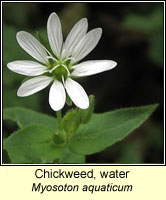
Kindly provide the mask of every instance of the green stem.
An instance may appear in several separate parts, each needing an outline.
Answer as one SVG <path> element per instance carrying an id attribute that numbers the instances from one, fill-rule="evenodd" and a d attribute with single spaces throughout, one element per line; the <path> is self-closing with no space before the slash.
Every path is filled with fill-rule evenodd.
<path id="1" fill-rule="evenodd" d="M 56 112 L 57 116 L 58 126 L 59 129 L 61 129 L 61 125 L 62 117 L 61 110 Z"/>
<path id="2" fill-rule="evenodd" d="M 56 113 L 57 117 L 58 127 L 59 132 L 58 132 L 60 137 L 65 140 L 63 141 L 66 141 L 66 135 L 63 129 L 62 120 L 62 116 L 61 111 L 57 111 Z"/>

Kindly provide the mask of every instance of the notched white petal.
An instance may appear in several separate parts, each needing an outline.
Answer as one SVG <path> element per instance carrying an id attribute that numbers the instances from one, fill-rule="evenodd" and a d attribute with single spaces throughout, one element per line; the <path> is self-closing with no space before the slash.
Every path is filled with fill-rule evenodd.
<path id="1" fill-rule="evenodd" d="M 84 19 L 79 20 L 74 26 L 69 33 L 67 37 L 63 48 L 66 50 L 62 51 L 65 53 L 61 56 L 63 57 L 67 57 L 71 55 L 73 50 L 81 39 L 84 37 L 87 31 L 88 27 L 88 23 L 86 18 L 82 18 Z"/>
<path id="2" fill-rule="evenodd" d="M 39 63 L 33 61 L 21 60 L 17 60 L 19 61 L 14 61 L 7 64 L 7 66 L 10 70 L 19 74 L 30 76 L 37 76 L 42 74 L 48 71 L 46 67 L 47 66 L 42 65 Z"/>
<path id="3" fill-rule="evenodd" d="M 117 63 L 115 61 L 109 60 L 94 60 L 90 61 L 86 61 L 81 63 L 77 65 L 75 65 L 72 67 L 73 71 L 71 74 L 73 76 L 80 77 L 84 76 L 88 76 L 92 75 L 106 71 L 113 69 L 115 66 L 116 68 Z"/>
<path id="4" fill-rule="evenodd" d="M 60 57 L 61 51 L 63 40 L 61 24 L 60 20 L 56 13 L 53 13 L 49 16 L 47 24 L 47 29 L 48 39 L 52 50 L 57 57 Z"/>
<path id="5" fill-rule="evenodd" d="M 65 87 L 69 96 L 73 102 L 76 106 L 82 109 L 87 109 L 89 106 L 89 100 L 87 95 L 85 91 L 81 85 L 75 81 L 70 78 L 66 78 L 68 79 L 65 82 Z"/>
<path id="6" fill-rule="evenodd" d="M 74 49 L 72 55 L 77 61 L 77 62 L 84 58 L 87 55 L 94 49 L 99 41 L 99 40 L 101 37 L 102 33 L 102 29 L 101 28 L 97 28 L 95 29 L 94 29 L 88 32 L 80 41 Z"/>
<path id="7" fill-rule="evenodd" d="M 40 77 L 36 77 L 24 82 L 19 88 L 17 92 L 17 95 L 21 97 L 29 96 L 43 89 L 49 85 L 52 80 L 52 78 L 45 76 L 38 76 Z"/>
<path id="8" fill-rule="evenodd" d="M 54 111 L 56 111 L 60 110 L 64 107 L 66 99 L 66 95 L 64 87 L 62 83 L 56 80 L 55 80 L 52 85 L 50 89 L 49 96 L 49 103 L 51 107 Z"/>
<path id="9" fill-rule="evenodd" d="M 48 62 L 46 49 L 45 48 L 37 39 L 27 32 L 23 31 L 21 31 L 17 33 L 16 37 L 19 44 L 27 53 L 37 60 L 42 63 L 46 63 Z"/>

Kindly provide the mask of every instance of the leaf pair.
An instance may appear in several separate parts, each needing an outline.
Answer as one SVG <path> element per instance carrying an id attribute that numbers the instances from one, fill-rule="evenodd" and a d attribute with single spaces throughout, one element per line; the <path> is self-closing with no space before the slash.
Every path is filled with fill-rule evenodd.
<path id="1" fill-rule="evenodd" d="M 69 117 L 75 110 L 66 115 L 63 120 L 63 126 L 66 132 L 67 131 L 70 138 L 67 142 L 65 146 L 56 145 L 55 141 L 55 136 L 57 129 L 57 121 L 52 117 L 22 108 L 12 108 L 4 109 L 4 119 L 9 119 L 16 122 L 20 129 L 12 134 L 4 140 L 3 148 L 7 151 L 12 163 L 83 163 L 85 160 L 85 155 L 87 155 L 102 151 L 106 148 L 123 139 L 144 122 L 159 105 L 155 104 L 153 105 L 145 106 L 121 109 L 101 114 L 92 114 L 90 121 L 88 121 L 92 112 L 85 110 L 80 110 L 79 121 L 83 122 L 78 125 L 76 117 L 70 125 L 71 117 Z"/>

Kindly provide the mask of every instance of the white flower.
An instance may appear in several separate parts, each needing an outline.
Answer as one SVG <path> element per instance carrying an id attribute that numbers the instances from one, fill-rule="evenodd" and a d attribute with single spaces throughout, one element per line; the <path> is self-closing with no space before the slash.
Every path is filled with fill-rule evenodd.
<path id="1" fill-rule="evenodd" d="M 38 61 L 38 62 L 23 60 L 14 61 L 7 64 L 7 67 L 11 70 L 17 73 L 29 76 L 37 76 L 26 81 L 20 86 L 17 92 L 17 96 L 23 97 L 31 95 L 45 88 L 52 82 L 52 84 L 49 93 L 49 104 L 53 110 L 57 111 L 62 109 L 66 101 L 66 94 L 65 90 L 75 105 L 82 109 L 87 109 L 89 106 L 89 100 L 87 95 L 82 86 L 71 78 L 78 77 L 87 76 L 95 74 L 112 69 L 118 64 L 114 61 L 108 60 L 102 60 L 86 61 L 79 64 L 77 63 L 82 59 L 94 49 L 98 42 L 101 36 L 102 32 L 102 28 L 97 28 L 92 30 L 87 33 L 88 25 L 86 17 L 82 19 L 76 23 L 68 35 L 64 43 L 63 42 L 62 30 L 61 25 L 59 18 L 56 13 L 52 13 L 49 17 L 47 24 L 47 31 L 49 43 L 52 51 L 53 52 L 49 52 L 37 39 L 27 32 L 23 31 L 18 32 L 16 37 L 19 44 L 25 51 Z"/>

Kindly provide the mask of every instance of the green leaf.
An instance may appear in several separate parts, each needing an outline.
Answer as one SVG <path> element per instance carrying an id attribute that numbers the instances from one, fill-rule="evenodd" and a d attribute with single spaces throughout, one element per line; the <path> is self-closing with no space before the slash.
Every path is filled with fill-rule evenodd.
<path id="1" fill-rule="evenodd" d="M 126 108 L 113 111 L 101 114 L 94 114 L 88 124 L 80 126 L 80 127 L 70 142 L 69 146 L 70 150 L 78 154 L 82 155 L 86 155 L 95 153 L 101 151 L 119 141 L 123 139 L 135 129 L 139 127 L 150 115 L 156 109 L 158 105 L 156 104 L 154 105 Z"/>
<path id="2" fill-rule="evenodd" d="M 14 163 L 52 163 L 61 156 L 63 149 L 62 147 L 58 147 L 54 144 L 52 139 L 54 134 L 48 127 L 42 125 L 36 124 L 32 124 L 34 125 L 29 125 L 25 127 L 20 130 L 15 132 L 4 141 L 4 145 L 3 146 L 5 150 L 7 150 L 9 156 L 13 164 Z"/>
<path id="3" fill-rule="evenodd" d="M 62 156 L 59 162 L 60 163 L 67 163 L 65 164 L 70 163 L 74 164 L 78 163 L 80 164 L 81 163 L 85 163 L 85 156 L 83 155 L 79 155 L 72 152 L 67 148 L 66 147 L 65 151 L 64 151 Z"/>
<path id="4" fill-rule="evenodd" d="M 55 131 L 57 128 L 57 122 L 55 118 L 48 115 L 36 112 L 25 108 L 17 107 L 11 107 L 13 108 L 8 108 L 4 109 L 3 114 L 3 119 L 6 120 L 11 120 L 16 122 L 20 128 L 24 127 L 24 126 L 36 123 L 40 124 L 45 125 L 51 129 L 51 130 Z"/>

